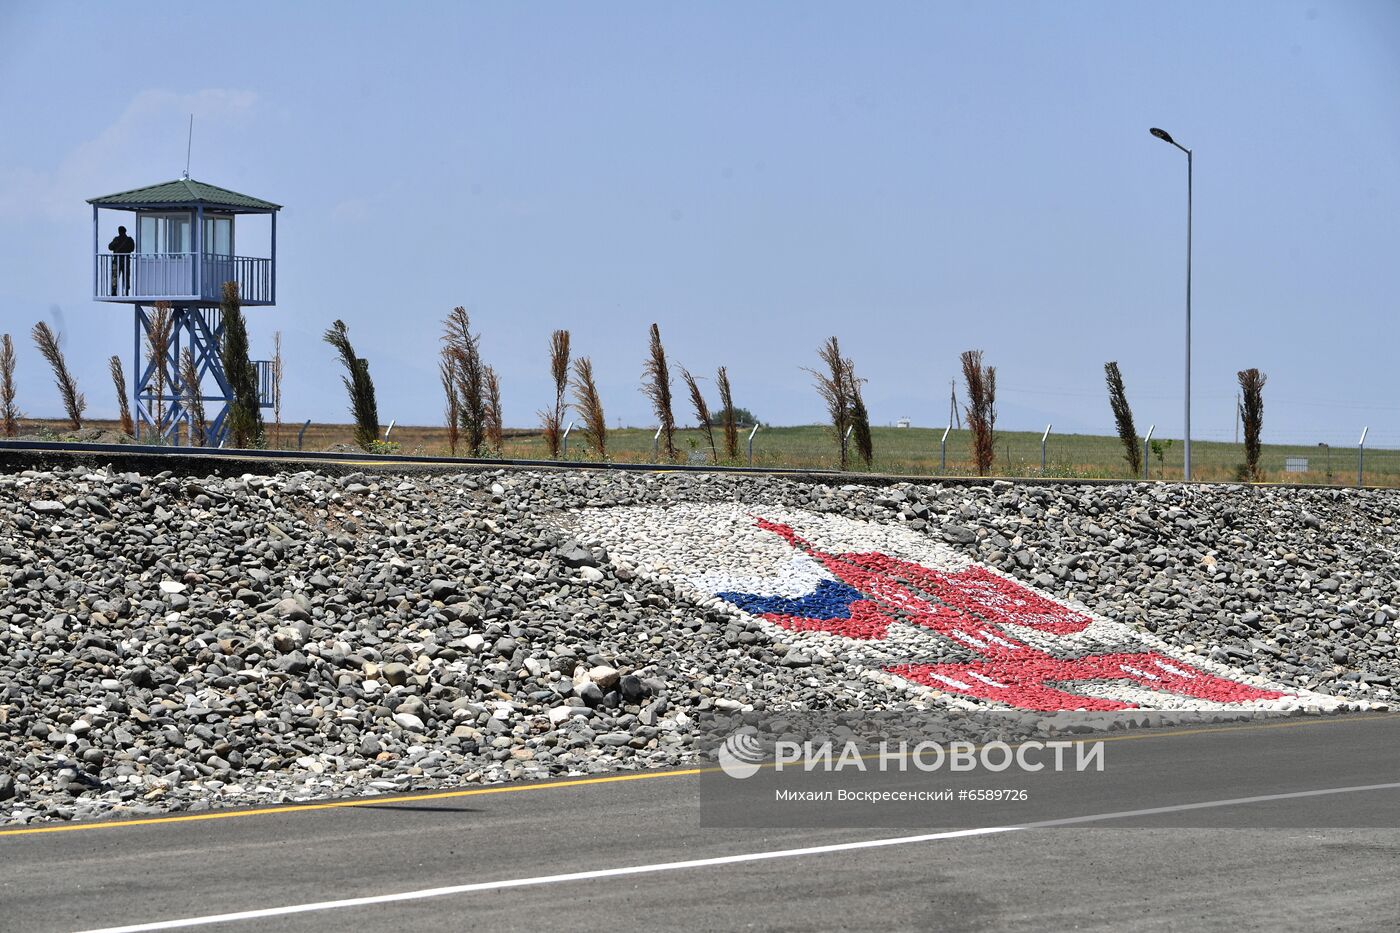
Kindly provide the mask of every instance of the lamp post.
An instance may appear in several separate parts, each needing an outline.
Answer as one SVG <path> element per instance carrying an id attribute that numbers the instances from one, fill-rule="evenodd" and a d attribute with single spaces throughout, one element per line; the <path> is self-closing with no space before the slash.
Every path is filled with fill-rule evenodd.
<path id="1" fill-rule="evenodd" d="M 1169 133 L 1162 129 L 1154 127 L 1149 132 L 1154 136 L 1176 147 L 1186 154 L 1188 163 L 1187 232 L 1186 286 L 1185 373 L 1184 481 L 1191 481 L 1191 435 L 1190 420 L 1191 398 L 1191 282 L 1193 162 L 1192 151 L 1176 142 Z"/>

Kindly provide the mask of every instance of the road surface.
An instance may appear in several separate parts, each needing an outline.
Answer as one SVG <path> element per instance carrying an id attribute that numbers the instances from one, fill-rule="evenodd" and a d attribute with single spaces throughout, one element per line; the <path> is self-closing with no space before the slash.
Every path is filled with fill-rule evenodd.
<path id="1" fill-rule="evenodd" d="M 1132 777 L 1100 800 L 1059 815 L 1068 825 L 1006 823 L 966 829 L 715 829 L 700 826 L 697 771 L 639 773 L 162 818 L 0 830 L 0 929 L 7 931 L 122 929 L 583 931 L 631 929 L 1254 930 L 1381 930 L 1400 925 L 1400 713 L 1154 733 L 1112 748 L 1112 764 Z M 1198 766 L 1224 758 L 1215 796 L 1180 786 L 1167 763 L 1192 760 Z M 1248 763 L 1284 741 L 1301 764 L 1286 778 Z"/>

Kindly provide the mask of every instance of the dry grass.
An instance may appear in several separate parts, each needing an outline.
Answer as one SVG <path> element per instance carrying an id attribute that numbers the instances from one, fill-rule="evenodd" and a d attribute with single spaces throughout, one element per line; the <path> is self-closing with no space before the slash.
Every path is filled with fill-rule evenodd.
<path id="1" fill-rule="evenodd" d="M 33 328 L 32 335 L 41 354 L 51 366 L 68 417 L 69 425 L 72 430 L 82 430 L 82 415 L 86 408 L 86 401 L 67 367 L 58 339 L 45 322 L 39 322 Z"/>
<path id="2" fill-rule="evenodd" d="M 1237 375 L 1242 394 L 1242 401 L 1240 409 L 1244 429 L 1246 470 L 1250 479 L 1257 482 L 1260 478 L 1260 463 L 1263 404 L 1262 390 L 1267 380 L 1266 375 L 1256 368 L 1239 371 Z"/>
<path id="3" fill-rule="evenodd" d="M 109 371 L 113 381 L 119 408 L 119 423 L 121 432 L 134 437 L 135 432 L 130 410 L 127 394 L 127 387 L 123 367 L 119 356 L 114 355 L 109 358 Z"/>
<path id="4" fill-rule="evenodd" d="M 204 408 L 200 381 L 193 354 L 189 347 L 182 349 L 180 365 L 181 398 L 189 423 L 189 439 L 192 446 L 203 447 L 208 443 L 208 425 Z"/>
<path id="5" fill-rule="evenodd" d="M 282 413 L 282 390 L 283 372 L 282 339 L 281 330 L 276 330 L 273 336 L 274 350 L 272 362 L 272 383 L 274 422 L 273 437 L 271 443 L 276 445 L 281 443 Z"/>
<path id="6" fill-rule="evenodd" d="M 857 453 L 868 470 L 873 465 L 873 442 L 867 409 L 864 403 L 861 388 L 862 380 L 857 377 L 852 362 L 849 358 L 845 361 L 847 368 L 851 399 L 852 436 L 855 442 Z"/>
<path id="7" fill-rule="evenodd" d="M 466 451 L 469 455 L 476 455 L 484 450 L 487 424 L 485 374 L 479 351 L 479 335 L 472 333 L 469 315 L 463 306 L 454 307 L 444 323 L 443 345 L 453 359 L 457 398 L 456 405 L 459 422 L 464 436 Z"/>
<path id="8" fill-rule="evenodd" d="M 711 416 L 707 405 L 696 379 L 684 366 L 680 367 L 683 380 L 687 386 L 690 399 L 699 425 L 711 450 L 712 462 L 719 462 L 719 457 L 715 441 Z"/>
<path id="9" fill-rule="evenodd" d="M 598 460 L 606 460 L 608 433 L 604 411 L 594 378 L 591 360 L 587 357 L 581 357 L 574 362 L 574 378 L 573 389 L 576 409 L 584 420 L 585 428 Z"/>
<path id="10" fill-rule="evenodd" d="M 805 371 L 814 377 L 817 390 L 827 407 L 831 425 L 839 450 L 839 468 L 844 471 L 848 465 L 847 433 L 852 423 L 850 373 L 847 362 L 841 355 L 837 337 L 833 336 L 819 348 L 819 357 L 826 368 L 822 371 L 804 367 Z"/>
<path id="11" fill-rule="evenodd" d="M 503 434 L 502 413 L 500 387 L 498 375 L 492 367 L 486 365 L 485 370 L 486 417 L 485 430 L 486 442 L 494 454 L 499 456 L 502 448 Z"/>
<path id="12" fill-rule="evenodd" d="M 145 354 L 148 366 L 152 367 L 152 377 L 154 389 L 154 417 L 158 437 L 164 429 L 165 402 L 164 397 L 169 378 L 167 350 L 173 328 L 174 315 L 169 302 L 157 302 L 150 317 L 146 333 L 146 345 Z"/>
<path id="13" fill-rule="evenodd" d="M 969 350 L 960 355 L 969 401 L 964 413 L 972 436 L 972 451 L 978 474 L 984 476 L 990 472 L 995 460 L 995 425 L 996 415 L 995 402 L 996 376 L 995 367 L 984 367 L 982 350 Z"/>
<path id="14" fill-rule="evenodd" d="M 541 410 L 540 415 L 543 427 L 543 435 L 547 445 L 550 459 L 559 459 L 561 440 L 568 406 L 566 398 L 570 365 L 570 331 L 561 329 L 553 332 L 551 339 L 551 373 L 555 387 L 555 402 L 552 410 Z"/>
<path id="15" fill-rule="evenodd" d="M 737 460 L 739 456 L 738 439 L 738 433 L 735 418 L 731 385 L 728 376 L 726 367 L 720 366 L 717 371 L 716 381 L 722 407 L 721 417 L 726 450 L 726 460 Z"/>
<path id="16" fill-rule="evenodd" d="M 456 456 L 460 438 L 458 396 L 456 388 L 457 379 L 455 357 L 445 345 L 440 351 L 439 374 L 445 401 L 444 415 L 446 424 L 446 431 L 450 456 Z"/>
<path id="17" fill-rule="evenodd" d="M 671 384 L 667 360 L 657 324 L 652 322 L 650 330 L 649 354 L 644 371 L 643 392 L 650 400 L 660 428 L 662 444 L 667 460 L 674 460 L 676 456 L 674 440 L 675 422 L 672 407 Z"/>
<path id="18" fill-rule="evenodd" d="M 7 333 L 0 336 L 0 432 L 7 437 L 14 437 L 18 432 L 18 420 L 23 417 L 16 403 L 16 390 L 14 378 L 16 359 L 11 336 Z"/>

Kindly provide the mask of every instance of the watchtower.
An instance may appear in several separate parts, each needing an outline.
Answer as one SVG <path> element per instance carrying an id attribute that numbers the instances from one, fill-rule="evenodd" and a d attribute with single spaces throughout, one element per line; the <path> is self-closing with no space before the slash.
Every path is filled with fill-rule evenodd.
<path id="1" fill-rule="evenodd" d="M 93 209 L 93 296 L 95 301 L 127 303 L 134 307 L 133 413 L 138 437 L 145 431 L 166 443 L 178 442 L 182 422 L 190 428 L 180 364 L 182 346 L 191 350 L 198 382 L 192 394 L 202 399 L 209 417 L 207 445 L 222 446 L 227 434 L 226 417 L 232 394 L 219 351 L 225 323 L 219 307 L 225 282 L 237 283 L 242 307 L 273 306 L 276 298 L 276 220 L 280 205 L 186 178 L 88 200 Z M 265 215 L 270 221 L 266 259 L 237 255 L 235 219 L 244 215 Z M 171 309 L 171 325 L 162 350 L 152 360 L 148 355 L 156 302 L 167 302 Z M 272 406 L 272 363 L 256 360 L 260 406 Z M 103 237 L 100 212 L 105 212 L 109 229 Z M 116 238 L 118 226 L 126 227 L 127 241 Z M 114 237 L 103 249 L 104 238 Z"/>

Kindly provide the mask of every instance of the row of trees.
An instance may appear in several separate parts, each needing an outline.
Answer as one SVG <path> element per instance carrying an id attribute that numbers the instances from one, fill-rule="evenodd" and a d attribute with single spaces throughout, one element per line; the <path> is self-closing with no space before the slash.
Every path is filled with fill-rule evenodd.
<path id="1" fill-rule="evenodd" d="M 31 336 L 40 354 L 51 367 L 71 430 L 82 429 L 83 416 L 87 408 L 87 400 L 69 369 L 58 337 L 47 323 L 39 322 L 31 329 Z M 19 419 L 26 417 L 18 406 L 15 379 L 17 359 L 11 334 L 0 334 L 0 432 L 6 437 L 15 437 L 19 430 Z M 113 356 L 109 362 L 111 374 L 121 396 L 122 424 L 124 429 L 130 422 L 129 408 L 125 400 L 125 379 L 119 358 Z"/>
<path id="2" fill-rule="evenodd" d="M 817 350 L 821 368 L 804 368 L 814 377 L 816 389 L 826 405 L 832 433 L 837 444 L 840 469 L 848 468 L 852 442 L 859 458 L 868 470 L 873 464 L 873 437 L 861 387 L 865 380 L 857 376 L 852 359 L 842 355 L 837 337 L 832 336 Z M 979 475 L 987 475 L 994 463 L 996 408 L 996 367 L 984 366 L 982 350 L 969 350 L 960 355 L 968 402 L 964 410 L 971 434 L 971 454 Z"/>
<path id="3" fill-rule="evenodd" d="M 851 440 L 861 461 L 869 468 L 873 459 L 873 445 L 868 416 L 861 394 L 862 380 L 856 374 L 852 360 L 842 355 L 837 337 L 833 336 L 818 349 L 821 369 L 805 369 L 814 377 L 817 390 L 825 403 L 842 470 L 848 467 Z M 996 386 L 996 367 L 986 365 L 980 349 L 962 352 L 960 360 L 967 401 L 963 411 L 970 433 L 971 457 L 979 475 L 988 475 L 995 462 Z M 1245 462 L 1237 468 L 1237 478 L 1245 482 L 1262 480 L 1260 465 L 1263 406 L 1262 391 L 1268 378 L 1258 368 L 1251 368 L 1237 373 L 1241 393 L 1240 414 L 1245 436 Z M 1107 362 L 1104 368 L 1110 404 L 1118 433 L 1125 447 L 1125 459 L 1134 477 L 1141 473 L 1144 453 L 1141 439 L 1137 433 L 1118 362 Z M 653 359 L 659 346 L 653 325 Z M 659 394 L 653 390 L 650 394 L 655 402 Z"/>
<path id="4" fill-rule="evenodd" d="M 1246 461 L 1236 469 L 1236 478 L 1242 481 L 1259 481 L 1262 477 L 1260 465 L 1263 406 L 1262 392 L 1268 377 L 1255 367 L 1237 372 L 1237 378 L 1241 393 L 1239 412 L 1244 429 Z M 1134 477 L 1142 472 L 1144 452 L 1141 439 L 1137 433 L 1122 376 L 1116 360 L 1104 364 L 1105 376 L 1111 409 L 1114 416 L 1117 432 L 1125 448 L 1124 458 Z"/>
<path id="5" fill-rule="evenodd" d="M 724 450 L 723 459 L 733 461 L 739 457 L 737 424 L 731 386 L 726 367 L 718 367 L 715 380 L 720 399 L 720 410 L 713 415 L 700 386 L 700 378 L 683 366 L 679 368 L 698 427 L 704 434 L 712 462 L 718 463 L 722 459 L 713 428 L 720 427 Z M 657 324 L 652 322 L 649 333 L 649 355 L 644 364 L 643 391 L 651 402 L 658 425 L 658 448 L 664 450 L 667 461 L 676 459 L 675 439 L 676 423 L 672 408 L 671 379 L 668 361 Z"/>
<path id="6" fill-rule="evenodd" d="M 445 318 L 439 364 L 450 450 L 455 457 L 461 447 L 469 456 L 500 455 L 503 431 L 500 383 L 495 369 L 481 360 L 481 335 L 473 331 L 468 313 L 459 305 Z M 590 357 L 571 358 L 571 332 L 556 329 L 550 339 L 550 371 L 555 391 L 552 405 L 540 411 L 542 432 L 551 460 L 562 456 L 569 407 L 578 412 L 589 445 L 600 459 L 607 456 L 607 424 Z M 852 451 L 868 469 L 873 465 L 873 438 L 861 388 L 864 383 L 833 335 L 818 350 L 820 368 L 807 368 L 827 409 L 841 470 L 848 469 Z M 221 311 L 225 328 L 218 351 L 233 394 L 226 420 L 232 447 L 265 446 L 255 364 L 249 359 L 248 338 L 236 283 L 224 283 Z M 195 358 L 187 346 L 173 362 L 167 356 L 175 316 L 170 305 L 157 302 L 147 329 L 146 350 L 156 410 L 151 413 L 157 424 L 164 422 L 165 389 L 173 369 L 178 375 L 181 403 L 190 427 L 190 443 L 203 447 L 209 435 Z M 969 427 L 972 459 L 979 475 L 988 475 L 995 460 L 996 367 L 985 365 L 981 350 L 968 350 L 960 358 L 967 402 L 963 410 Z M 345 368 L 344 382 L 355 424 L 355 443 L 366 450 L 382 449 L 375 391 L 367 360 L 356 355 L 346 324 L 338 319 L 322 334 Z M 715 372 L 720 408 L 713 413 L 696 376 L 684 366 L 678 366 L 691 407 L 714 462 L 738 460 L 738 413 L 725 366 Z M 658 446 L 668 461 L 676 460 L 673 380 L 658 324 L 651 324 L 642 387 L 658 422 Z M 1238 471 L 1241 480 L 1259 480 L 1265 374 L 1253 368 L 1238 372 L 1246 459 Z M 81 429 L 87 401 L 66 363 L 57 335 L 42 321 L 30 332 L 35 344 L 52 369 L 71 429 Z M 1112 360 L 1104 365 L 1109 401 L 1127 465 L 1135 477 L 1142 471 L 1144 453 L 1118 363 Z M 0 434 L 16 436 L 20 417 L 14 381 L 16 357 L 10 334 L 0 335 Z M 107 363 L 118 400 L 121 431 L 135 434 L 121 358 L 112 355 Z M 281 332 L 274 335 L 274 418 L 280 429 Z"/>
<path id="7" fill-rule="evenodd" d="M 175 312 L 167 302 L 157 302 L 148 318 L 144 348 L 145 361 L 149 368 L 154 410 L 148 413 L 157 425 L 165 424 L 167 387 L 179 385 L 179 400 L 189 427 L 189 442 L 196 447 L 208 444 L 210 428 L 204 407 L 199 370 L 192 349 L 186 346 L 174 360 L 169 355 L 171 337 L 176 324 Z M 226 419 L 231 447 L 263 446 L 266 440 L 260 405 L 256 366 L 249 358 L 249 345 L 237 284 L 229 281 L 223 285 L 221 308 L 224 330 L 219 346 L 220 360 L 233 393 Z M 30 332 L 35 345 L 52 370 L 70 430 L 81 431 L 88 402 L 67 364 L 58 335 L 44 322 L 38 322 Z M 7 437 L 16 437 L 23 414 L 17 406 L 15 380 L 16 358 L 12 336 L 0 333 L 0 433 Z M 119 431 L 132 437 L 136 433 L 122 360 L 114 354 L 107 361 L 118 403 Z M 276 423 L 280 430 L 281 343 L 279 331 L 274 339 L 273 392 Z"/>
<path id="8" fill-rule="evenodd" d="M 500 383 L 496 370 L 482 361 L 480 333 L 473 332 L 468 312 L 461 306 L 454 308 L 444 322 L 438 367 L 450 453 L 455 456 L 461 450 L 469 456 L 500 456 L 503 431 Z M 550 373 L 554 389 L 553 404 L 539 412 L 542 434 L 551 460 L 563 456 L 571 407 L 581 420 L 583 436 L 597 457 L 607 458 L 608 428 L 590 357 L 573 357 L 570 331 L 561 329 L 552 332 L 549 349 Z M 718 411 L 712 411 L 700 384 L 702 380 L 682 365 L 678 368 L 697 422 L 714 462 L 739 459 L 737 414 L 748 410 L 735 408 L 731 383 L 725 366 L 718 367 L 715 380 L 720 402 Z M 366 361 L 355 354 L 345 323 L 337 320 L 322 338 L 335 349 L 347 373 L 342 379 L 350 399 L 350 410 L 355 422 L 355 442 L 365 450 L 381 449 L 374 387 Z M 644 364 L 642 389 L 651 402 L 659 426 L 658 443 L 668 461 L 677 458 L 671 369 L 657 323 L 649 330 L 649 354 Z M 852 400 L 841 403 L 857 413 L 865 428 L 856 441 L 869 464 L 870 450 L 868 419 L 857 387 Z M 842 360 L 842 372 L 854 374 L 849 360 Z"/>
<path id="9" fill-rule="evenodd" d="M 582 420 L 585 437 L 597 456 L 606 459 L 608 433 L 604 411 L 590 357 L 571 358 L 571 332 L 561 329 L 553 332 L 550 343 L 550 372 L 555 392 L 552 406 L 539 412 L 543 436 L 551 459 L 562 457 L 569 407 L 573 408 Z M 720 410 L 713 414 L 700 386 L 700 379 L 683 366 L 679 366 L 699 428 L 703 431 L 713 460 L 719 463 L 722 454 L 713 429 L 720 426 L 724 460 L 738 459 L 738 438 L 731 384 L 725 366 L 718 367 L 715 379 L 720 399 Z M 670 366 L 657 323 L 652 323 L 649 332 L 649 354 L 644 363 L 642 390 L 651 402 L 658 424 L 658 445 L 668 461 L 676 458 L 675 434 L 677 427 L 674 412 Z"/>

